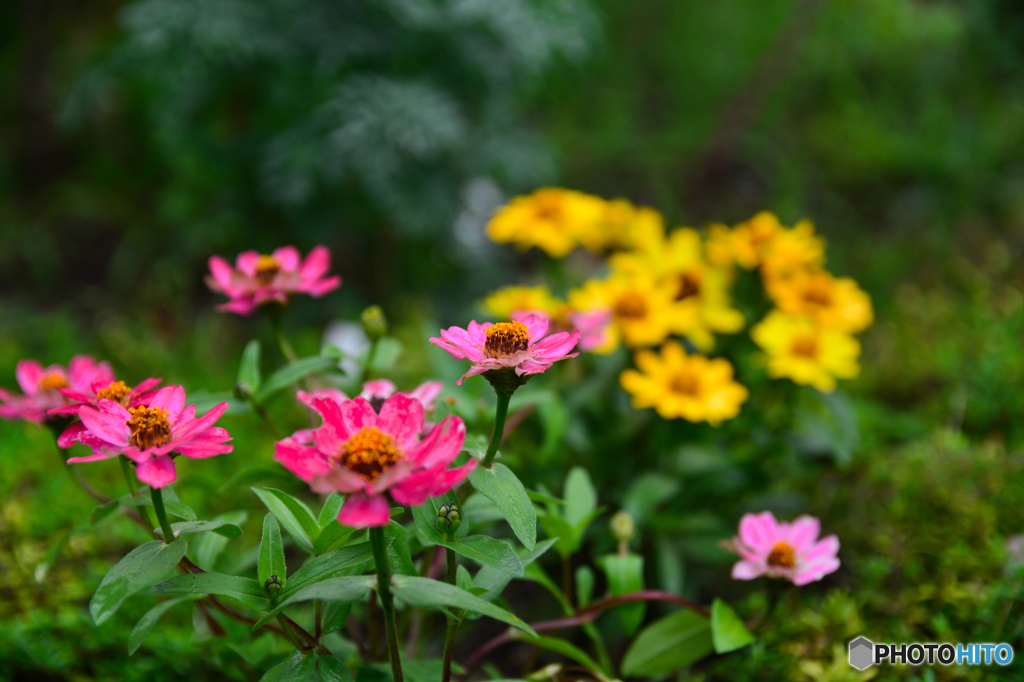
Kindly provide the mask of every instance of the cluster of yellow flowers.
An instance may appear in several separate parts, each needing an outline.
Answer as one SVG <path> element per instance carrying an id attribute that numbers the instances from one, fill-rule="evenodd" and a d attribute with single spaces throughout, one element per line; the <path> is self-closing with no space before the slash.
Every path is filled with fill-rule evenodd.
<path id="1" fill-rule="evenodd" d="M 705 240 L 694 228 L 677 228 L 666 234 L 661 214 L 652 209 L 558 188 L 547 188 L 515 199 L 497 212 L 486 228 L 491 239 L 525 249 L 536 247 L 559 259 L 579 246 L 594 252 L 609 252 L 607 278 L 588 280 L 561 300 L 545 286 L 504 288 L 484 300 L 489 312 L 505 318 L 518 309 L 545 312 L 557 327 L 581 330 L 581 349 L 608 354 L 623 344 L 636 350 L 636 368 L 623 371 L 620 380 L 638 409 L 652 407 L 663 417 L 716 424 L 736 416 L 749 393 L 746 388 L 735 381 L 733 367 L 727 360 L 690 353 L 673 337 L 682 337 L 703 354 L 713 350 L 716 335 L 737 333 L 745 327 L 745 317 L 732 305 L 731 292 L 737 268 L 758 271 L 776 308 L 751 330 L 752 339 L 766 353 L 768 374 L 831 392 L 837 378 L 850 378 L 858 373 L 859 344 L 851 335 L 869 325 L 873 316 L 869 297 L 850 279 L 834 277 L 824 269 L 825 245 L 808 220 L 786 229 L 771 213 L 762 213 L 731 229 L 723 225 L 712 225 Z"/>

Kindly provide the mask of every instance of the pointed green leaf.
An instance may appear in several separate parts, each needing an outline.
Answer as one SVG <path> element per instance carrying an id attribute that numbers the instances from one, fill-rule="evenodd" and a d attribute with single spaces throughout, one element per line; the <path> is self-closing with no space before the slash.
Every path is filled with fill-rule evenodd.
<path id="1" fill-rule="evenodd" d="M 338 515 L 345 501 L 345 495 L 333 491 L 326 499 L 323 505 L 317 520 L 318 525 L 323 529 L 332 521 L 336 521 Z"/>
<path id="2" fill-rule="evenodd" d="M 256 630 L 275 618 L 285 607 L 295 603 L 320 599 L 325 601 L 344 602 L 354 602 L 363 599 L 366 595 L 376 584 L 376 576 L 370 575 L 352 576 L 336 577 L 310 584 L 294 592 L 256 622 L 252 629 Z"/>
<path id="3" fill-rule="evenodd" d="M 191 534 L 212 531 L 230 540 L 237 539 L 242 534 L 242 530 L 238 525 L 222 520 L 220 521 L 197 521 L 179 522 L 170 524 L 176 538 L 186 534 Z M 162 536 L 162 529 L 155 527 L 154 532 Z"/>
<path id="4" fill-rule="evenodd" d="M 468 591 L 472 590 L 472 577 L 471 575 L 464 565 L 458 565 L 456 573 L 456 585 L 461 589 Z"/>
<path id="5" fill-rule="evenodd" d="M 306 682 L 309 677 L 315 673 L 315 655 L 296 651 L 278 665 L 272 668 L 260 678 L 260 682 Z"/>
<path id="6" fill-rule="evenodd" d="M 197 521 L 197 516 L 192 509 L 181 503 L 173 489 L 169 486 L 162 489 L 164 506 L 167 513 L 190 521 Z M 118 499 L 119 505 L 127 507 L 153 506 L 150 488 L 144 485 L 137 496 L 125 495 Z"/>
<path id="7" fill-rule="evenodd" d="M 428 607 L 448 607 L 464 609 L 491 617 L 536 636 L 536 634 L 529 625 L 511 613 L 464 590 L 450 584 L 426 578 L 396 575 L 392 579 L 394 594 L 411 606 Z"/>
<path id="8" fill-rule="evenodd" d="M 320 529 L 310 511 L 302 502 L 279 490 L 271 488 L 250 488 L 258 496 L 300 547 L 306 551 L 312 553 L 315 539 L 320 534 Z"/>
<path id="9" fill-rule="evenodd" d="M 157 594 L 196 594 L 200 595 L 211 594 L 229 597 L 256 610 L 266 610 L 270 604 L 261 584 L 254 579 L 211 572 L 204 573 L 179 575 L 153 586 L 151 592 Z"/>
<path id="10" fill-rule="evenodd" d="M 331 520 L 320 531 L 314 543 L 313 553 L 318 556 L 327 553 L 341 544 L 351 536 L 355 529 L 350 527 L 341 525 L 335 520 Z"/>
<path id="11" fill-rule="evenodd" d="M 589 566 L 584 565 L 578 567 L 574 573 L 577 598 L 577 604 L 581 607 L 587 606 L 592 601 L 595 579 L 594 573 Z"/>
<path id="12" fill-rule="evenodd" d="M 712 606 L 711 617 L 712 638 L 715 651 L 720 654 L 730 652 L 743 647 L 753 642 L 755 638 L 747 629 L 743 623 L 730 606 L 720 599 L 715 599 Z"/>
<path id="13" fill-rule="evenodd" d="M 644 590 L 643 570 L 644 562 L 641 556 L 633 554 L 628 554 L 624 556 L 610 555 L 600 558 L 598 564 L 605 573 L 607 579 L 610 596 L 615 597 L 634 592 Z M 641 602 L 619 606 L 614 609 L 627 635 L 633 635 L 639 628 L 643 622 L 646 611 L 646 604 Z"/>
<path id="14" fill-rule="evenodd" d="M 479 570 L 473 579 L 473 588 L 485 588 L 485 595 L 478 595 L 488 601 L 492 601 L 498 597 L 508 584 L 515 576 L 503 570 L 485 566 Z M 521 550 L 517 552 L 524 567 L 524 577 L 526 577 L 526 568 L 555 544 L 556 540 L 552 539 L 546 539 L 537 543 L 532 552 Z"/>
<path id="15" fill-rule="evenodd" d="M 524 486 L 510 469 L 501 463 L 496 463 L 491 468 L 478 467 L 468 476 L 475 490 L 492 501 L 499 509 L 517 537 L 527 549 L 532 550 L 536 543 L 537 514 Z"/>
<path id="16" fill-rule="evenodd" d="M 333 602 L 329 602 L 323 605 L 322 620 L 322 628 L 324 633 L 327 634 L 337 631 L 345 624 L 351 611 L 352 603 Z"/>
<path id="17" fill-rule="evenodd" d="M 460 555 L 473 560 L 483 565 L 507 572 L 514 576 L 519 577 L 523 575 L 523 564 L 519 557 L 508 543 L 488 536 L 480 535 L 473 535 L 451 543 L 444 542 L 440 544 L 451 549 Z"/>
<path id="18" fill-rule="evenodd" d="M 310 375 L 322 372 L 329 369 L 337 367 L 337 360 L 327 357 L 315 356 L 299 359 L 283 367 L 274 373 L 268 378 L 254 399 L 256 403 L 261 403 L 278 391 L 285 389 Z"/>
<path id="19" fill-rule="evenodd" d="M 341 661 L 334 657 L 317 655 L 317 667 L 320 677 L 323 682 L 355 682 L 348 667 Z"/>
<path id="20" fill-rule="evenodd" d="M 191 601 L 197 597 L 187 596 L 168 600 L 158 604 L 148 611 L 138 622 L 129 636 L 128 645 L 129 656 L 133 654 L 145 640 L 153 628 L 166 611 L 178 604 Z"/>
<path id="21" fill-rule="evenodd" d="M 557 539 L 556 548 L 561 555 L 568 556 L 574 553 L 578 548 L 578 541 L 576 529 L 569 525 L 567 521 L 559 516 L 543 513 L 537 518 L 540 525 L 549 537 Z"/>
<path id="22" fill-rule="evenodd" d="M 190 545 L 189 558 L 198 566 L 204 570 L 209 571 L 214 570 L 216 559 L 226 547 L 230 539 L 215 533 L 201 533 L 189 538 Z M 240 510 L 219 515 L 212 521 L 223 521 L 241 527 L 248 518 L 248 513 Z"/>
<path id="23" fill-rule="evenodd" d="M 239 471 L 218 488 L 220 492 L 226 491 L 236 487 L 247 486 L 264 481 L 276 479 L 285 480 L 294 480 L 294 477 L 282 467 L 278 466 L 256 465 Z"/>
<path id="24" fill-rule="evenodd" d="M 249 395 L 255 395 L 260 391 L 261 379 L 259 364 L 260 360 L 260 344 L 258 340 L 252 339 L 246 346 L 243 352 L 237 377 L 237 385 L 244 388 L 245 392 Z"/>
<path id="25" fill-rule="evenodd" d="M 576 527 L 597 508 L 597 495 L 587 471 L 581 467 L 574 467 L 568 474 L 565 483 L 564 496 L 566 504 L 564 511 L 564 518 L 571 526 Z"/>
<path id="26" fill-rule="evenodd" d="M 174 568 L 187 551 L 187 543 L 184 539 L 165 544 L 157 539 L 137 547 L 107 572 L 90 601 L 89 610 L 96 625 L 100 625 L 112 616 L 127 597 L 153 584 Z"/>
<path id="27" fill-rule="evenodd" d="M 622 673 L 626 676 L 658 676 L 689 665 L 703 658 L 713 651 L 711 627 L 708 619 L 690 610 L 686 610 L 671 615 L 656 622 L 644 629 L 634 641 L 626 653 L 622 665 Z"/>
<path id="28" fill-rule="evenodd" d="M 341 548 L 308 561 L 288 578 L 285 588 L 280 596 L 282 600 L 293 595 L 299 590 L 309 585 L 336 575 L 340 572 L 367 562 L 372 559 L 372 551 L 370 543 L 365 542 Z"/>
<path id="29" fill-rule="evenodd" d="M 287 570 L 280 528 L 273 514 L 269 512 L 265 517 L 263 527 L 263 533 L 259 550 L 258 561 L 258 581 L 261 586 L 266 586 L 268 579 L 272 576 L 277 576 L 284 585 L 287 574 Z"/>
<path id="30" fill-rule="evenodd" d="M 384 527 L 384 533 L 388 544 L 386 550 L 389 567 L 392 574 L 411 575 L 418 575 L 413 563 L 406 531 L 401 525 L 392 519 L 388 525 Z"/>
<path id="31" fill-rule="evenodd" d="M 513 633 L 513 638 L 560 654 L 580 664 L 591 671 L 599 671 L 606 675 L 610 675 L 611 671 L 605 670 L 582 650 L 574 645 L 564 640 L 550 637 L 541 637 L 533 638 L 520 633 Z"/>
<path id="32" fill-rule="evenodd" d="M 101 505 L 95 507 L 91 513 L 89 519 L 90 524 L 94 527 L 107 518 L 119 508 L 119 501 L 115 499 Z"/>

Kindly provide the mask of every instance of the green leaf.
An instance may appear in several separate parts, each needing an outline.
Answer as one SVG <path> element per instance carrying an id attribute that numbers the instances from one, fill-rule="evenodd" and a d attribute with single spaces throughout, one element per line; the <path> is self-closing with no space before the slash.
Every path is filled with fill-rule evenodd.
<path id="1" fill-rule="evenodd" d="M 549 494 L 532 490 L 527 490 L 527 493 L 530 499 L 535 502 L 542 502 L 547 504 L 565 506 L 565 501 L 559 499 Z"/>
<path id="2" fill-rule="evenodd" d="M 339 659 L 329 656 L 323 656 L 317 655 L 317 667 L 320 677 L 323 682 L 355 682 L 348 667 Z"/>
<path id="3" fill-rule="evenodd" d="M 272 668 L 260 678 L 260 682 L 304 682 L 315 673 L 315 656 L 296 651 L 278 665 Z"/>
<path id="4" fill-rule="evenodd" d="M 567 521 L 559 516 L 542 513 L 538 518 L 538 522 L 545 532 L 550 538 L 557 538 L 556 548 L 558 552 L 564 556 L 568 556 L 574 553 L 578 548 L 578 539 L 576 529 L 570 525 Z"/>
<path id="5" fill-rule="evenodd" d="M 299 359 L 286 365 L 272 374 L 266 381 L 254 399 L 256 403 L 261 403 L 275 393 L 291 386 L 307 376 L 333 368 L 337 366 L 337 360 L 327 357 L 315 356 Z"/>
<path id="6" fill-rule="evenodd" d="M 227 537 L 214 533 L 201 533 L 189 538 L 190 547 L 189 552 L 190 558 L 197 566 L 207 571 L 214 570 L 216 560 L 226 547 L 229 541 Z M 216 516 L 212 521 L 223 521 L 241 527 L 249 517 L 246 511 L 234 511 Z M 234 571 L 225 571 L 230 574 Z"/>
<path id="7" fill-rule="evenodd" d="M 715 599 L 712 605 L 711 614 L 711 625 L 714 650 L 720 654 L 730 652 L 743 647 L 753 642 L 755 638 L 746 628 L 742 621 L 728 604 L 719 599 Z"/>
<path id="8" fill-rule="evenodd" d="M 194 511 L 179 500 L 172 488 L 168 486 L 162 489 L 164 506 L 167 513 L 191 521 L 196 521 L 197 517 Z M 144 485 L 137 496 L 125 495 L 117 499 L 120 505 L 127 507 L 153 506 L 150 488 Z"/>
<path id="9" fill-rule="evenodd" d="M 609 592 L 611 596 L 615 597 L 643 590 L 644 586 L 643 574 L 644 560 L 640 555 L 628 554 L 624 556 L 610 555 L 600 558 L 598 564 L 605 573 L 607 579 Z M 642 602 L 619 606 L 614 609 L 627 635 L 633 635 L 639 628 L 643 622 L 646 611 L 646 604 Z"/>
<path id="10" fill-rule="evenodd" d="M 287 570 L 280 528 L 273 514 L 269 512 L 265 517 L 263 527 L 263 533 L 260 545 L 258 559 L 258 579 L 260 586 L 266 586 L 268 579 L 272 576 L 277 576 L 283 585 L 286 581 Z"/>
<path id="11" fill-rule="evenodd" d="M 510 469 L 501 463 L 496 463 L 491 468 L 478 467 L 468 476 L 475 490 L 489 499 L 497 506 L 517 537 L 527 549 L 532 550 L 536 543 L 537 514 L 524 486 Z"/>
<path id="12" fill-rule="evenodd" d="M 47 575 L 56 562 L 67 543 L 72 536 L 81 532 L 89 528 L 91 524 L 88 522 L 80 522 L 65 531 L 60 537 L 51 547 L 42 561 L 37 564 L 33 572 L 33 576 L 37 583 L 43 583 Z"/>
<path id="13" fill-rule="evenodd" d="M 251 488 L 260 498 L 284 528 L 305 551 L 312 553 L 315 539 L 320 534 L 320 529 L 310 511 L 302 502 L 279 490 L 271 488 Z"/>
<path id="14" fill-rule="evenodd" d="M 107 518 L 119 508 L 119 501 L 115 499 L 101 505 L 95 507 L 91 513 L 89 519 L 89 523 L 94 527 Z"/>
<path id="15" fill-rule="evenodd" d="M 209 531 L 214 532 L 230 540 L 236 539 L 241 536 L 242 532 L 241 528 L 237 525 L 226 521 L 193 521 L 173 523 L 171 527 L 175 537 L 180 537 L 181 535 L 199 533 Z M 153 531 L 162 536 L 162 529 L 156 527 Z"/>
<path id="16" fill-rule="evenodd" d="M 481 434 L 469 434 L 465 436 L 462 451 L 467 453 L 471 456 L 479 461 L 483 460 L 489 445 L 489 439 L 485 436 Z"/>
<path id="17" fill-rule="evenodd" d="M 404 528 L 392 519 L 384 529 L 385 538 L 389 540 L 386 551 L 389 567 L 393 574 L 411 575 L 416 576 L 417 572 L 412 560 L 407 534 Z"/>
<path id="18" fill-rule="evenodd" d="M 211 594 L 229 597 L 256 610 L 267 610 L 270 604 L 262 585 L 254 579 L 211 572 L 204 573 L 179 575 L 153 586 L 151 592 L 157 594 L 196 594 L 200 595 Z"/>
<path id="19" fill-rule="evenodd" d="M 321 529 L 325 528 L 331 521 L 336 521 L 338 515 L 345 501 L 345 496 L 337 492 L 332 492 L 326 499 L 318 517 L 317 522 Z"/>
<path id="20" fill-rule="evenodd" d="M 89 610 L 96 625 L 100 625 L 112 616 L 127 597 L 153 584 L 174 568 L 187 550 L 187 541 L 180 540 L 165 544 L 161 541 L 155 540 L 137 547 L 107 572 L 90 601 Z"/>
<path id="21" fill-rule="evenodd" d="M 130 656 L 141 646 L 153 628 L 166 611 L 178 604 L 191 601 L 197 597 L 187 596 L 172 599 L 159 603 L 147 612 L 138 622 L 135 626 L 129 637 L 128 644 L 128 650 Z"/>
<path id="22" fill-rule="evenodd" d="M 566 506 L 564 513 L 565 520 L 573 527 L 578 527 L 597 507 L 597 495 L 590 478 L 585 469 L 581 467 L 574 467 L 568 474 L 565 484 L 564 495 Z"/>
<path id="23" fill-rule="evenodd" d="M 243 415 L 251 412 L 251 407 L 248 402 L 238 399 L 233 392 L 224 392 L 210 393 L 203 389 L 189 393 L 189 402 L 194 404 L 197 416 L 204 414 L 214 407 L 224 402 L 229 403 L 225 415 Z"/>
<path id="24" fill-rule="evenodd" d="M 534 638 L 525 636 L 520 633 L 513 633 L 513 638 L 560 654 L 575 661 L 591 671 L 598 671 L 610 676 L 611 671 L 605 670 L 582 650 L 570 643 L 562 639 L 547 637 L 538 637 Z"/>
<path id="25" fill-rule="evenodd" d="M 395 595 L 411 606 L 428 607 L 448 607 L 459 608 L 489 616 L 535 636 L 536 634 L 529 625 L 511 613 L 464 590 L 450 584 L 426 578 L 395 575 L 392 580 Z"/>
<path id="26" fill-rule="evenodd" d="M 322 628 L 325 635 L 339 630 L 345 623 L 351 611 L 352 603 L 333 602 L 329 602 L 323 605 L 322 620 Z"/>
<path id="27" fill-rule="evenodd" d="M 395 337 L 385 336 L 379 340 L 372 361 L 371 368 L 377 376 L 388 373 L 394 366 L 403 351 L 403 345 L 401 341 Z"/>
<path id="28" fill-rule="evenodd" d="M 333 576 L 340 572 L 367 562 L 372 559 L 372 549 L 370 543 L 365 542 L 341 548 L 327 554 L 309 560 L 289 577 L 280 596 L 282 600 L 294 595 L 300 589 Z"/>
<path id="29" fill-rule="evenodd" d="M 488 601 L 492 601 L 497 598 L 508 584 L 515 576 L 505 571 L 485 566 L 477 572 L 473 579 L 473 588 L 484 588 L 486 591 L 485 595 L 478 595 Z M 521 551 L 517 552 L 524 567 L 524 577 L 526 577 L 526 568 L 555 544 L 556 540 L 552 539 L 546 539 L 537 543 L 532 552 Z"/>
<path id="30" fill-rule="evenodd" d="M 447 503 L 458 504 L 458 498 L 451 491 L 443 497 L 428 497 L 426 502 L 412 509 L 416 530 L 423 539 L 432 544 L 438 544 L 444 541 L 445 535 L 436 528 L 436 519 L 441 506 Z M 470 525 L 469 521 L 464 517 L 461 525 L 455 533 L 455 538 L 462 538 L 467 535 Z"/>
<path id="31" fill-rule="evenodd" d="M 592 601 L 595 579 L 594 573 L 589 566 L 584 565 L 578 567 L 575 572 L 575 581 L 577 597 L 577 602 L 580 607 L 586 606 Z"/>
<path id="32" fill-rule="evenodd" d="M 642 527 L 657 507 L 677 495 L 680 488 L 679 482 L 661 473 L 646 473 L 634 480 L 627 490 L 623 498 L 622 509 L 631 515 L 638 527 Z"/>
<path id="33" fill-rule="evenodd" d="M 480 535 L 473 535 L 452 543 L 444 542 L 438 544 L 450 548 L 458 554 L 486 566 L 504 571 L 514 576 L 519 577 L 523 575 L 523 564 L 519 557 L 508 543 L 488 536 Z"/>
<path id="34" fill-rule="evenodd" d="M 341 525 L 336 520 L 332 520 L 321 529 L 314 542 L 313 553 L 318 556 L 329 552 L 338 546 L 351 536 L 355 529 L 350 527 Z"/>
<path id="35" fill-rule="evenodd" d="M 305 601 L 318 600 L 349 603 L 361 600 L 376 583 L 376 576 L 370 575 L 363 576 L 352 576 L 336 577 L 309 584 L 293 593 L 281 602 L 254 624 L 252 630 L 256 630 L 275 618 L 283 609 L 292 604 Z"/>
<path id="36" fill-rule="evenodd" d="M 275 467 L 264 465 L 255 465 L 241 470 L 234 475 L 219 488 L 219 492 L 227 491 L 236 487 L 247 486 L 260 482 L 273 479 L 290 480 L 294 480 L 293 476 L 281 467 Z"/>
<path id="37" fill-rule="evenodd" d="M 261 384 L 261 378 L 259 365 L 260 361 L 260 344 L 258 340 L 253 339 L 246 346 L 243 352 L 237 377 L 237 384 L 245 389 L 249 395 L 254 395 L 259 392 Z"/>
<path id="38" fill-rule="evenodd" d="M 544 437 L 540 454 L 542 458 L 554 452 L 557 447 L 562 441 L 569 416 L 564 403 L 557 393 L 553 391 L 517 391 L 512 400 L 509 408 L 510 412 L 519 410 L 529 406 L 534 406 L 541 421 Z"/>
<path id="39" fill-rule="evenodd" d="M 689 665 L 703 658 L 713 651 L 711 628 L 708 619 L 690 610 L 685 610 L 666 617 L 645 628 L 634 641 L 626 653 L 622 665 L 623 676 L 658 676 Z"/>
<path id="40" fill-rule="evenodd" d="M 468 570 L 464 565 L 458 565 L 456 573 L 456 585 L 461 589 L 468 591 L 474 589 L 472 585 L 472 577 Z"/>

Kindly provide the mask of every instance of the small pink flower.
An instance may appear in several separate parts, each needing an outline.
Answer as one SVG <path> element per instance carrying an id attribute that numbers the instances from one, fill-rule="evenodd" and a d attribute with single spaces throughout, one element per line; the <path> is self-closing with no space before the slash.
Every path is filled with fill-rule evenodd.
<path id="1" fill-rule="evenodd" d="M 245 315 L 249 315 L 261 305 L 273 301 L 286 305 L 292 293 L 304 293 L 318 298 L 339 287 L 342 281 L 339 276 L 325 277 L 330 268 L 330 252 L 325 246 L 317 246 L 300 263 L 300 253 L 293 245 L 276 249 L 271 255 L 262 255 L 255 251 L 247 251 L 238 255 L 234 269 L 221 256 L 212 256 L 209 260 L 210 274 L 206 279 L 207 286 L 213 291 L 223 293 L 231 299 L 228 303 L 219 305 L 218 310 Z"/>
<path id="2" fill-rule="evenodd" d="M 122 454 L 136 463 L 136 472 L 139 479 L 153 488 L 161 488 L 176 481 L 176 470 L 171 453 L 180 454 L 193 459 L 201 459 L 231 452 L 234 446 L 225 444 L 231 437 L 225 429 L 213 425 L 228 407 L 227 402 L 221 403 L 196 419 L 194 405 L 185 406 L 185 390 L 180 386 L 168 386 L 158 391 L 148 405 L 129 408 L 113 400 L 102 398 L 98 400 L 96 407 L 82 406 L 78 413 L 84 428 L 80 441 L 94 446 L 94 455 L 67 459 L 69 463 L 89 462 L 110 458 Z"/>
<path id="3" fill-rule="evenodd" d="M 75 393 L 90 391 L 93 384 L 109 384 L 114 378 L 110 365 L 105 362 L 97 363 L 92 357 L 81 355 L 72 358 L 66 370 L 61 365 L 52 365 L 45 368 L 33 360 L 22 360 L 16 366 L 16 378 L 25 395 L 19 395 L 0 389 L 0 417 L 7 419 L 25 419 L 38 424 L 56 415 L 51 410 L 68 406 L 71 402 L 65 394 L 65 388 Z"/>
<path id="4" fill-rule="evenodd" d="M 397 392 L 397 388 L 394 383 L 386 379 L 378 379 L 365 382 L 359 395 L 376 406 Z M 429 381 L 420 385 L 411 391 L 401 392 L 419 401 L 422 405 L 425 412 L 434 411 L 436 398 L 443 389 L 443 383 L 435 381 Z M 316 398 L 328 398 L 342 404 L 349 399 L 343 391 L 331 388 L 315 390 L 311 392 L 297 391 L 296 398 L 311 408 L 316 409 L 313 402 Z"/>
<path id="5" fill-rule="evenodd" d="M 838 569 L 840 562 L 836 555 L 840 545 L 837 537 L 833 534 L 819 540 L 820 523 L 817 518 L 807 515 L 800 516 L 791 523 L 777 521 L 772 513 L 767 511 L 760 514 L 745 514 L 741 520 L 739 527 L 739 536 L 733 539 L 733 546 L 742 559 L 733 566 L 732 578 L 742 580 L 750 580 L 766 574 L 771 577 L 787 579 L 797 585 L 803 585 L 816 581 Z"/>
<path id="6" fill-rule="evenodd" d="M 348 495 L 337 519 L 340 524 L 358 528 L 386 525 L 389 521 L 390 504 L 384 493 L 388 492 L 397 503 L 414 506 L 424 503 L 428 496 L 442 495 L 464 479 L 477 465 L 475 458 L 459 468 L 448 469 L 461 450 L 465 435 L 465 426 L 460 418 L 450 415 L 420 439 L 425 413 L 421 402 L 401 393 L 395 393 L 385 401 L 377 414 L 367 400 L 360 397 L 340 403 L 328 398 L 313 398 L 313 407 L 323 418 L 323 425 L 311 432 L 300 432 L 275 444 L 275 458 L 318 493 L 341 492 Z"/>
<path id="7" fill-rule="evenodd" d="M 559 332 L 543 338 L 548 330 L 549 324 L 547 317 L 530 312 L 517 311 L 512 314 L 512 321 L 508 322 L 479 324 L 471 320 L 467 329 L 452 327 L 441 331 L 441 338 L 431 338 L 430 342 L 441 347 L 457 359 L 468 359 L 472 361 L 471 369 L 456 383 L 460 385 L 465 378 L 494 370 L 514 369 L 516 375 L 522 377 L 544 372 L 556 361 L 575 356 L 579 353 L 568 354 L 579 342 L 580 332 Z"/>
<path id="8" fill-rule="evenodd" d="M 59 390 L 72 404 L 49 410 L 50 415 L 76 416 L 83 406 L 97 407 L 100 399 L 108 399 L 118 403 L 127 408 L 147 406 L 157 393 L 154 387 L 160 383 L 161 378 L 148 378 L 133 388 L 128 387 L 123 381 L 116 381 L 104 375 L 93 380 L 88 390 L 84 392 L 68 388 Z M 68 448 L 78 441 L 89 446 L 96 452 L 103 444 L 89 434 L 81 421 L 76 421 L 68 426 L 57 440 L 58 448 Z"/>

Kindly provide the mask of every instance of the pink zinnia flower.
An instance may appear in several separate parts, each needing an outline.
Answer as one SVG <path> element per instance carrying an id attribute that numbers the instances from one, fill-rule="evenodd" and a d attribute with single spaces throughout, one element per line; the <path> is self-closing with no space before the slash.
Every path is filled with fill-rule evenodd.
<path id="1" fill-rule="evenodd" d="M 228 407 L 227 402 L 220 403 L 201 417 L 196 418 L 194 405 L 185 406 L 185 390 L 180 386 L 168 386 L 158 391 L 148 405 L 129 408 L 113 400 L 101 398 L 95 407 L 82 405 L 78 414 L 85 428 L 80 441 L 87 444 L 96 444 L 92 455 L 67 459 L 69 463 L 90 462 L 123 455 L 135 462 L 138 479 L 154 488 L 161 488 L 176 481 L 176 471 L 171 453 L 181 454 L 194 460 L 231 452 L 234 446 L 225 444 L 231 437 L 225 429 L 213 425 Z"/>
<path id="2" fill-rule="evenodd" d="M 302 293 L 320 297 L 340 286 L 341 280 L 340 276 L 325 277 L 330 268 L 330 252 L 325 246 L 316 246 L 303 261 L 299 252 L 293 245 L 276 249 L 271 255 L 262 255 L 255 251 L 247 251 L 238 255 L 234 269 L 220 256 L 212 256 L 209 260 L 211 275 L 205 279 L 210 290 L 226 294 L 231 300 L 227 303 L 218 306 L 218 310 L 245 315 L 249 315 L 262 304 L 275 301 L 285 305 L 292 293 Z"/>
<path id="3" fill-rule="evenodd" d="M 512 321 L 508 322 L 478 324 L 471 320 L 467 329 L 452 327 L 441 331 L 441 338 L 431 338 L 430 342 L 441 347 L 457 359 L 470 359 L 473 365 L 456 383 L 461 384 L 464 378 L 496 370 L 513 370 L 517 376 L 522 377 L 544 372 L 556 361 L 575 356 L 579 353 L 568 354 L 579 342 L 580 332 L 559 332 L 543 338 L 550 324 L 546 316 L 518 311 L 512 314 Z"/>
<path id="4" fill-rule="evenodd" d="M 377 408 L 385 400 L 398 391 L 394 383 L 386 379 L 378 379 L 365 382 L 359 395 Z M 422 405 L 425 412 L 434 411 L 436 398 L 443 389 L 443 382 L 428 381 L 409 391 L 402 393 L 419 401 Z M 340 403 L 349 400 L 348 396 L 339 389 L 328 388 L 315 390 L 311 392 L 297 391 L 296 398 L 311 408 L 316 409 L 312 402 L 317 398 L 328 398 Z"/>
<path id="5" fill-rule="evenodd" d="M 464 479 L 476 467 L 477 461 L 472 458 L 466 465 L 452 469 L 447 468 L 461 451 L 466 428 L 460 418 L 452 416 L 446 418 L 421 439 L 424 414 L 422 403 L 404 394 L 397 393 L 386 399 L 377 414 L 368 401 L 360 397 L 341 403 L 325 398 L 314 398 L 312 407 L 323 416 L 323 425 L 311 432 L 300 432 L 275 444 L 275 458 L 319 493 L 338 491 L 348 495 L 337 519 L 340 524 L 358 528 L 386 525 L 389 521 L 390 504 L 384 493 L 389 493 L 396 503 L 414 506 L 424 503 L 428 496 L 442 495 Z"/>
<path id="6" fill-rule="evenodd" d="M 101 373 L 96 377 L 85 392 L 70 388 L 58 389 L 72 404 L 51 409 L 48 414 L 55 415 L 76 416 L 83 406 L 97 407 L 100 399 L 109 399 L 129 408 L 148 405 L 157 392 L 154 387 L 160 383 L 161 378 L 148 378 L 134 387 L 129 387 L 123 382 Z M 103 444 L 87 434 L 84 424 L 79 420 L 68 426 L 58 438 L 57 443 L 60 448 L 68 448 L 77 442 L 82 442 L 96 450 Z"/>
<path id="7" fill-rule="evenodd" d="M 734 579 L 749 580 L 765 575 L 789 580 L 796 585 L 802 585 L 819 580 L 824 576 L 837 570 L 840 564 L 837 554 L 840 545 L 836 535 L 830 535 L 819 540 L 820 524 L 818 519 L 808 515 L 802 515 L 791 523 L 777 522 L 771 511 L 758 514 L 746 514 L 741 520 L 739 527 L 739 536 L 733 539 L 733 546 L 742 559 L 733 566 L 732 575 Z"/>
<path id="8" fill-rule="evenodd" d="M 110 365 L 105 362 L 97 363 L 92 357 L 81 355 L 72 358 L 66 370 L 61 365 L 52 365 L 44 368 L 35 360 L 23 360 L 17 363 L 16 378 L 25 395 L 19 395 L 0 389 L 0 417 L 7 419 L 25 419 L 38 424 L 51 417 L 51 410 L 69 405 L 70 401 L 62 389 L 70 389 L 74 392 L 88 392 L 95 383 L 111 383 L 114 378 Z"/>

